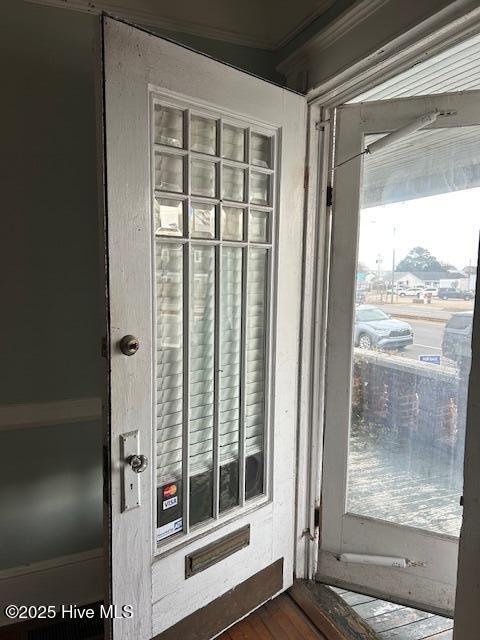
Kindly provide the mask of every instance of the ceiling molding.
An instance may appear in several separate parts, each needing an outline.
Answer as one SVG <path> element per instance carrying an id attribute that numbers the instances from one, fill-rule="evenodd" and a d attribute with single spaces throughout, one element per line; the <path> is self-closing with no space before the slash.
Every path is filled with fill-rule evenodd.
<path id="1" fill-rule="evenodd" d="M 340 105 L 422 61 L 453 46 L 478 33 L 480 28 L 480 8 L 477 0 L 457 0 L 449 6 L 398 37 L 381 48 L 310 90 L 307 95 L 308 102 L 331 106 Z"/>
<path id="2" fill-rule="evenodd" d="M 318 8 L 303 20 L 294 28 L 288 32 L 280 39 L 276 42 L 273 48 L 276 50 L 281 48 L 290 42 L 293 38 L 297 36 L 315 20 L 325 13 L 334 3 L 334 0 L 330 1 L 324 2 Z"/>
<path id="3" fill-rule="evenodd" d="M 343 13 L 317 34 L 311 38 L 296 51 L 280 62 L 277 66 L 277 70 L 286 75 L 288 75 L 310 57 L 313 50 L 317 54 L 322 51 L 326 50 L 341 38 L 345 37 L 351 30 L 370 17 L 391 0 L 362 0 Z"/>
<path id="4" fill-rule="evenodd" d="M 79 11 L 98 15 L 105 12 L 115 17 L 124 19 L 140 26 L 181 32 L 186 34 L 228 42 L 234 44 L 268 50 L 274 50 L 276 46 L 267 41 L 257 38 L 252 38 L 229 31 L 212 27 L 190 23 L 187 21 L 164 18 L 153 12 L 137 9 L 132 11 L 115 3 L 101 1 L 97 2 L 89 0 L 26 0 L 31 3 Z"/>
<path id="5" fill-rule="evenodd" d="M 283 46 L 304 29 L 313 21 L 321 15 L 333 4 L 333 0 L 323 0 L 319 7 L 279 39 L 274 41 L 246 35 L 229 30 L 199 24 L 184 20 L 162 17 L 158 13 L 139 8 L 130 9 L 119 2 L 113 2 L 98 0 L 26 0 L 31 3 L 50 6 L 96 14 L 106 12 L 114 16 L 128 20 L 135 24 L 156 29 L 175 31 L 190 35 L 212 39 L 248 47 L 273 51 Z"/>

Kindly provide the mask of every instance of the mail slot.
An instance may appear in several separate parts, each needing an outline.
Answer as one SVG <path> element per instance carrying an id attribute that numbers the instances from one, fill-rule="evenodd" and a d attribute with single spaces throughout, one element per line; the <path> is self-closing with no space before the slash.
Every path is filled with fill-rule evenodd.
<path id="1" fill-rule="evenodd" d="M 185 577 L 188 578 L 204 570 L 217 563 L 250 544 L 250 524 L 190 554 L 185 557 Z"/>

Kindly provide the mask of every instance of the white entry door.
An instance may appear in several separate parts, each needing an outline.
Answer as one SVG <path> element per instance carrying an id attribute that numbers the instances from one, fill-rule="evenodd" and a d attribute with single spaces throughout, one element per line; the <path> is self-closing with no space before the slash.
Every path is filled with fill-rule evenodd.
<path id="1" fill-rule="evenodd" d="M 121 22 L 104 19 L 104 69 L 110 377 L 110 491 L 111 603 L 133 606 L 133 616 L 113 620 L 113 639 L 210 638 L 293 582 L 297 370 L 298 366 L 306 107 L 304 98 Z"/>
<path id="2" fill-rule="evenodd" d="M 320 579 L 451 615 L 454 607 L 458 544 L 462 516 L 463 458 L 471 351 L 471 336 L 480 221 L 480 93 L 469 92 L 348 105 L 337 110 L 332 253 L 327 351 L 327 374 L 321 539 L 318 575 Z"/>

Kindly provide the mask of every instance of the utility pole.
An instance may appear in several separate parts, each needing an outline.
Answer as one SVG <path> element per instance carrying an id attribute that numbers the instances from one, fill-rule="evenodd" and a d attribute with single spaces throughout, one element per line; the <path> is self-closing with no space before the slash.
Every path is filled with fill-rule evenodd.
<path id="1" fill-rule="evenodd" d="M 394 283 L 395 261 L 395 242 L 396 230 L 396 226 L 394 226 L 393 229 L 393 239 L 392 260 L 392 276 L 391 281 L 392 279 L 391 290 L 391 302 L 393 305 L 394 301 Z"/>

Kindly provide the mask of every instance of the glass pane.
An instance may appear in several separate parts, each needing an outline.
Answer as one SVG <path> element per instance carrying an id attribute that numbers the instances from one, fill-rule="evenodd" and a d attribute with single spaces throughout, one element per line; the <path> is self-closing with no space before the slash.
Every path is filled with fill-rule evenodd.
<path id="1" fill-rule="evenodd" d="M 271 168 L 272 164 L 271 159 L 272 154 L 271 151 L 271 138 L 263 135 L 251 132 L 251 164 L 267 168 Z"/>
<path id="2" fill-rule="evenodd" d="M 191 189 L 193 194 L 201 196 L 215 197 L 216 193 L 216 167 L 215 163 L 199 160 L 192 159 L 191 164 Z"/>
<path id="3" fill-rule="evenodd" d="M 246 380 L 245 451 L 245 484 L 246 500 L 250 499 L 264 492 L 263 479 L 264 442 L 265 420 L 265 388 L 266 328 L 267 296 L 267 251 L 263 249 L 256 249 L 252 248 L 249 252 L 248 265 L 248 277 L 246 367 Z"/>
<path id="4" fill-rule="evenodd" d="M 243 225 L 244 209 L 233 207 L 224 207 L 222 209 L 222 238 L 226 240 L 241 241 L 243 238 Z"/>
<path id="5" fill-rule="evenodd" d="M 191 150 L 212 155 L 216 155 L 216 121 L 211 119 L 205 118 L 200 116 L 192 115 L 191 118 Z"/>
<path id="6" fill-rule="evenodd" d="M 250 182 L 250 199 L 251 203 L 259 205 L 270 205 L 270 176 L 267 174 L 252 172 Z"/>
<path id="7" fill-rule="evenodd" d="M 172 155 L 157 153 L 155 155 L 155 185 L 157 189 L 165 191 L 178 192 L 183 192 L 184 187 L 183 166 L 183 156 Z"/>
<path id="8" fill-rule="evenodd" d="M 223 127 L 223 148 L 222 153 L 225 158 L 232 160 L 243 162 L 245 159 L 245 133 L 243 129 L 231 125 L 225 124 Z"/>
<path id="9" fill-rule="evenodd" d="M 265 243 L 269 241 L 268 224 L 268 212 L 251 210 L 250 212 L 249 229 L 249 237 L 250 241 L 255 242 Z"/>
<path id="10" fill-rule="evenodd" d="M 245 198 L 245 170 L 223 165 L 222 175 L 222 198 L 235 201 L 243 202 Z"/>
<path id="11" fill-rule="evenodd" d="M 160 235 L 181 236 L 183 232 L 183 201 L 163 198 L 155 198 L 154 203 L 154 231 L 155 235 Z"/>
<path id="12" fill-rule="evenodd" d="M 182 511 L 182 454 L 183 412 L 183 254 L 181 244 L 168 244 L 156 239 L 155 245 L 156 273 L 156 383 L 157 495 L 157 542 L 182 530 L 183 526 Z"/>
<path id="13" fill-rule="evenodd" d="M 349 452 L 347 508 L 349 512 L 458 537 L 462 516 L 459 500 L 463 484 L 463 460 L 476 266 L 480 218 L 480 139 L 477 126 L 418 132 L 364 159 L 355 317 L 351 425 Z"/>
<path id="14" fill-rule="evenodd" d="M 194 525 L 212 517 L 213 513 L 213 437 L 214 415 L 214 323 L 215 301 L 215 260 L 214 247 L 204 246 L 196 246 L 191 249 L 191 258 L 190 362 L 190 414 L 189 425 L 190 443 L 189 456 L 190 504 L 190 524 Z"/>
<path id="15" fill-rule="evenodd" d="M 221 342 L 220 351 L 221 355 L 220 390 L 220 497 L 219 507 L 222 511 L 237 505 L 239 501 L 239 470 L 240 396 L 241 329 L 242 273 L 242 248 L 224 247 L 222 251 L 222 262 L 221 267 L 222 279 L 221 302 Z"/>
<path id="16" fill-rule="evenodd" d="M 183 114 L 182 110 L 161 106 L 163 105 L 155 104 L 154 111 L 154 134 L 156 143 L 177 147 L 183 147 Z"/>
<path id="17" fill-rule="evenodd" d="M 215 238 L 215 205 L 197 204 L 192 204 L 191 211 L 190 226 L 191 236 L 197 238 Z"/>

